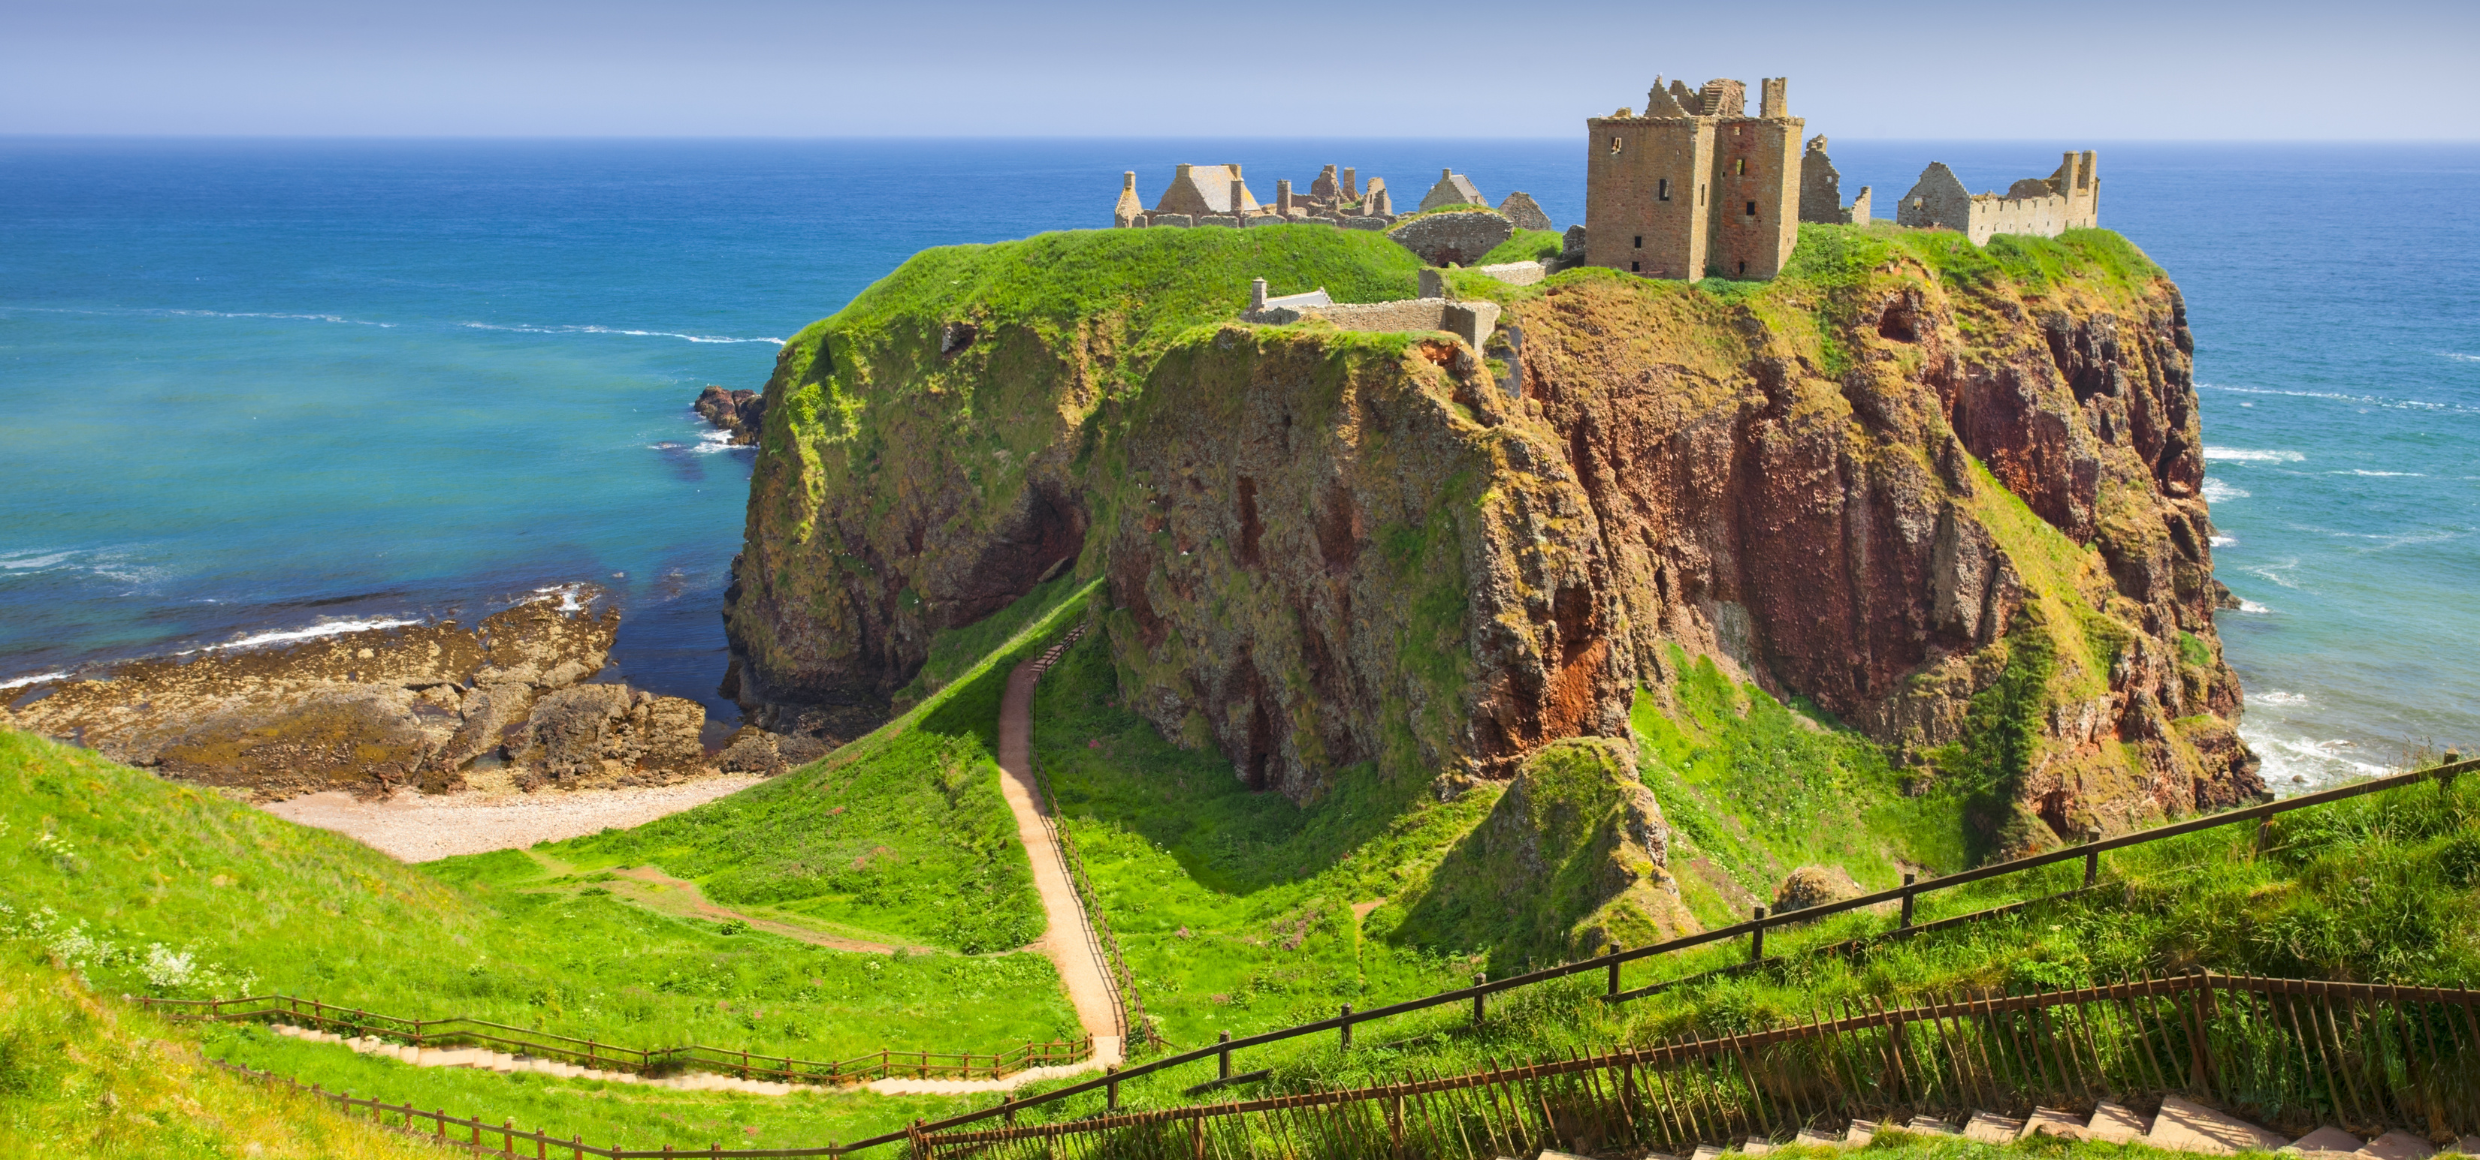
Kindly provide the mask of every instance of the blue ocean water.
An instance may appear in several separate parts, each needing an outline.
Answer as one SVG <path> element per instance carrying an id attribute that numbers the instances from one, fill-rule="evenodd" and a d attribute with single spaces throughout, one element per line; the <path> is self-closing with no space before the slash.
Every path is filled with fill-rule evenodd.
<path id="1" fill-rule="evenodd" d="M 1564 226 L 1582 212 L 1580 141 L 511 142 L 163 141 L 0 139 L 0 684 L 115 659 L 397 620 L 480 615 L 543 590 L 587 580 L 607 587 L 625 614 L 615 667 L 642 686 L 702 699 L 722 718 L 720 592 L 741 532 L 749 454 L 713 442 L 686 406 L 701 385 L 761 386 L 779 342 L 924 247 L 1104 224 L 1126 168 L 1151 198 L 1179 160 L 1241 162 L 1261 196 L 1332 161 L 1384 177 L 1409 202 L 1450 164 L 1494 196 L 1525 188 Z M 2480 250 L 2480 221 L 2460 197 L 2480 165 L 2475 147 L 2102 145 L 2103 222 L 2132 236 L 2181 280 L 2196 327 L 2222 576 L 2250 605 L 2222 623 L 2251 700 L 2246 731 L 2284 784 L 2386 765 L 2420 745 L 2480 742 L 2480 613 L 2468 596 L 2480 572 L 2480 276 L 2462 256 Z M 2065 144 L 1835 142 L 1847 189 L 1870 183 L 1888 206 L 1930 159 L 1947 161 L 1976 189 L 2048 172 Z"/>

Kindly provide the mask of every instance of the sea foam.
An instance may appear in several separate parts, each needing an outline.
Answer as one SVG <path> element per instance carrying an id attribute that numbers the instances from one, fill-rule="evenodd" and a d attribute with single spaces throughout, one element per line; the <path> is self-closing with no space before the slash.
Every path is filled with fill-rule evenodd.
<path id="1" fill-rule="evenodd" d="M 71 674 L 64 671 L 51 672 L 26 676 L 0 681 L 0 690 L 16 689 L 35 684 L 68 678 Z"/>
<path id="2" fill-rule="evenodd" d="M 2218 478 L 2207 476 L 2203 482 L 2203 494 L 2208 503 L 2222 503 L 2247 498 L 2251 495 L 2249 491 L 2231 486 Z"/>
<path id="3" fill-rule="evenodd" d="M 393 618 L 369 618 L 325 621 L 302 628 L 261 632 L 235 640 L 181 652 L 173 655 L 191 655 L 199 652 L 247 649 L 294 642 L 347 633 L 385 629 L 420 624 L 420 620 Z"/>
<path id="4" fill-rule="evenodd" d="M 458 324 L 466 328 L 508 332 L 557 335 L 566 334 L 593 334 L 644 337 L 666 337 L 701 344 L 763 343 L 781 345 L 785 340 L 778 337 L 747 337 L 706 335 L 586 325 L 539 326 L 494 324 L 469 321 Z"/>
<path id="5" fill-rule="evenodd" d="M 2202 450 L 2203 457 L 2208 461 L 2263 462 L 2300 462 L 2306 457 L 2303 453 L 2287 450 L 2256 450 L 2214 447 L 2209 445 Z"/>

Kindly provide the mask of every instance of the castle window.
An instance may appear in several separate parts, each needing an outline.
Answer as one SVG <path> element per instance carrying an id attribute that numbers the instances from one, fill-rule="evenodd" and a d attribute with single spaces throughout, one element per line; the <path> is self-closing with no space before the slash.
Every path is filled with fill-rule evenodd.
<path id="1" fill-rule="evenodd" d="M 1630 272 L 1641 272 L 1640 263 L 1636 261 L 1631 261 Z"/>
<path id="2" fill-rule="evenodd" d="M 1661 201 L 1671 201 L 1671 194 L 1670 181 L 1666 178 L 1658 179 L 1657 199 Z"/>
<path id="3" fill-rule="evenodd" d="M 1633 237 L 1632 248 L 1641 248 L 1643 241 L 1641 234 Z"/>
<path id="4" fill-rule="evenodd" d="M 1744 175 L 1746 172 L 1746 160 L 1744 157 L 1735 160 L 1735 175 Z"/>
<path id="5" fill-rule="evenodd" d="M 1698 204 L 1701 208 L 1706 204 L 1707 196 L 1707 188 L 1700 183 Z"/>
<path id="6" fill-rule="evenodd" d="M 1744 276 L 1746 272 L 1747 263 L 1741 260 L 1737 265 L 1736 271 L 1739 276 Z"/>
<path id="7" fill-rule="evenodd" d="M 1621 153 L 1622 149 L 1622 138 L 1615 136 L 1610 141 L 1609 151 L 1611 155 L 1617 155 Z"/>
<path id="8" fill-rule="evenodd" d="M 1754 200 L 1746 202 L 1746 216 L 1753 218 L 1757 216 L 1757 204 Z"/>

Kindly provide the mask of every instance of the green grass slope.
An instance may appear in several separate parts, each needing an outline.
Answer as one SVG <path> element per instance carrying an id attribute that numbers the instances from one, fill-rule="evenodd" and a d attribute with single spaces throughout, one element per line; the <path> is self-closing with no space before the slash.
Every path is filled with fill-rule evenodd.
<path id="1" fill-rule="evenodd" d="M 11 1156 L 207 1157 L 328 1158 L 396 1158 L 434 1155 L 432 1147 L 344 1116 L 313 1097 L 211 1068 L 202 1061 L 196 1033 L 162 1024 L 99 996 L 29 943 L 0 941 L 0 1154 Z"/>

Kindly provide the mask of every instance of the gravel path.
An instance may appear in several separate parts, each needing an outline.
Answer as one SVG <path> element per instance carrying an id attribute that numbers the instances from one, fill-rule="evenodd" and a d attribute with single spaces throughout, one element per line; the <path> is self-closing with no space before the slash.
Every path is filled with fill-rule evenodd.
<path id="1" fill-rule="evenodd" d="M 627 828 L 683 811 L 761 782 L 755 775 L 728 774 L 667 786 L 575 791 L 545 790 L 530 794 L 470 792 L 433 796 L 402 788 L 388 798 L 362 801 L 340 791 L 313 794 L 263 806 L 267 812 L 294 822 L 343 833 L 405 862 L 421 862 L 449 856 L 515 848 L 599 832 L 606 827 Z"/>
<path id="2" fill-rule="evenodd" d="M 1037 661 L 1028 659 L 1011 672 L 1002 699 L 999 723 L 999 762 L 1004 773 L 1001 786 L 1026 849 L 1049 924 L 1039 946 L 1054 963 L 1085 1030 L 1094 1040 L 1095 1056 L 1078 1070 L 1122 1062 L 1123 1052 L 1117 1009 L 1107 982 L 1108 970 L 1061 856 L 1042 815 L 1030 758 L 1030 707 L 1038 675 Z"/>

